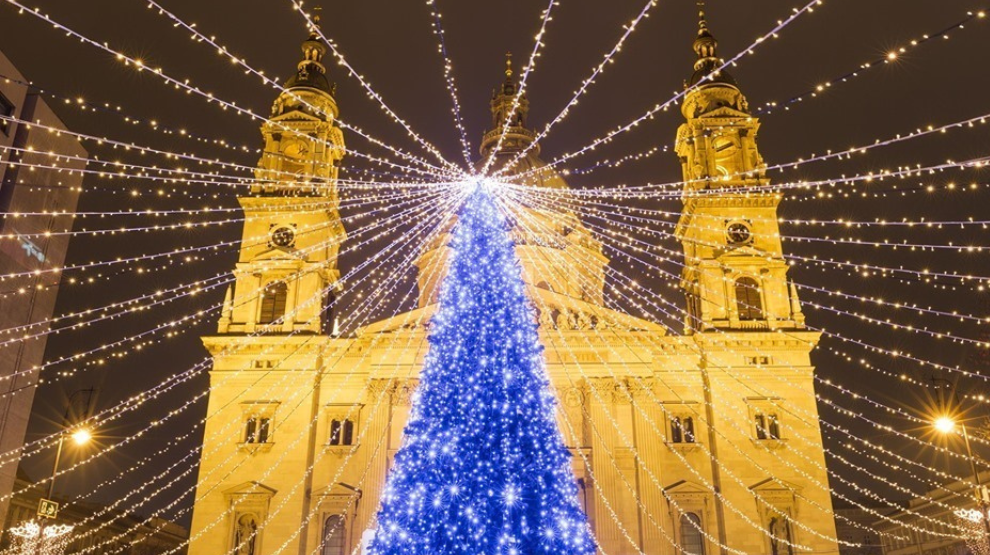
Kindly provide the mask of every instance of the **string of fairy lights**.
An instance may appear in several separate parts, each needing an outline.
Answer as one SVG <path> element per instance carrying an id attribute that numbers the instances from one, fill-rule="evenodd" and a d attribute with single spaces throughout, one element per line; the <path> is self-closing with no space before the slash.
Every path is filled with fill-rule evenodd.
<path id="1" fill-rule="evenodd" d="M 511 172 L 578 104 L 656 7 L 656 0 L 646 1 L 555 117 L 499 167 L 494 166 L 541 53 L 557 0 L 540 12 L 538 30 L 493 147 L 475 172 L 443 19 L 436 0 L 425 1 L 466 167 L 458 167 L 389 106 L 300 1 L 287 4 L 377 107 L 435 162 L 382 140 L 295 93 L 156 0 L 147 0 L 148 8 L 266 86 L 363 139 L 380 154 L 325 144 L 369 164 L 318 183 L 333 195 L 293 204 L 294 215 L 332 213 L 348 235 L 329 233 L 325 223 L 298 227 L 294 236 L 316 242 L 295 251 L 300 259 L 327 248 L 365 256 L 342 276 L 297 302 L 274 322 L 226 342 L 221 350 L 90 417 L 85 424 L 99 430 L 140 411 L 159 410 L 136 432 L 57 471 L 51 479 L 72 475 L 193 411 L 231 382 L 252 383 L 153 452 L 70 501 L 69 506 L 114 490 L 130 475 L 154 474 L 80 523 L 76 540 L 93 539 L 80 553 L 116 553 L 136 527 L 110 531 L 123 515 L 150 509 L 150 518 L 178 519 L 251 465 L 250 446 L 231 450 L 226 444 L 242 431 L 236 418 L 210 426 L 225 411 L 239 411 L 248 398 L 279 399 L 278 419 L 299 425 L 279 426 L 273 455 L 254 477 L 261 484 L 281 471 L 296 447 L 312 441 L 310 429 L 328 431 L 325 411 L 310 410 L 315 397 L 328 407 L 342 402 L 341 420 L 362 419 L 351 445 L 317 444 L 303 470 L 267 508 L 267 519 L 279 519 L 315 478 L 337 485 L 346 473 L 357 492 L 382 477 L 390 434 L 383 419 L 399 389 L 415 381 L 415 365 L 394 364 L 370 380 L 360 369 L 367 362 L 425 350 L 428 320 L 428 307 L 443 276 L 442 263 L 422 265 L 423 253 L 442 249 L 469 184 L 489 179 L 524 246 L 533 241 L 552 254 L 528 259 L 536 272 L 551 276 L 563 263 L 581 290 L 609 285 L 600 309 L 581 301 L 603 325 L 591 325 L 589 314 L 561 311 L 559 297 L 532 294 L 549 354 L 561 361 L 563 384 L 584 396 L 578 406 L 561 405 L 563 432 L 591 483 L 615 481 L 645 521 L 632 528 L 616 500 L 594 486 L 599 518 L 639 554 L 644 534 L 677 548 L 681 535 L 671 531 L 666 510 L 690 511 L 651 467 L 651 449 L 665 449 L 677 468 L 755 534 L 793 549 L 810 551 L 812 539 L 850 547 L 860 546 L 803 518 L 787 518 L 801 537 L 770 529 L 718 486 L 714 477 L 749 492 L 761 510 L 776 510 L 774 503 L 714 451 L 714 442 L 765 475 L 794 475 L 810 486 L 793 495 L 812 509 L 860 530 L 876 529 L 833 511 L 830 498 L 841 500 L 894 527 L 878 533 L 886 541 L 907 541 L 910 533 L 949 539 L 972 533 L 971 515 L 953 516 L 956 503 L 971 499 L 965 491 L 949 491 L 947 500 L 927 493 L 947 481 L 969 481 L 958 471 L 926 465 L 859 431 L 865 427 L 962 463 L 970 458 L 928 437 L 894 427 L 869 414 L 889 414 L 922 429 L 929 420 L 844 381 L 809 373 L 821 411 L 783 401 L 791 385 L 786 375 L 763 371 L 770 381 L 748 381 L 751 370 L 712 360 L 710 367 L 788 421 L 787 449 L 739 441 L 752 435 L 752 406 L 703 381 L 697 385 L 717 414 L 670 386 L 665 399 L 642 370 L 651 364 L 644 352 L 676 348 L 700 357 L 702 348 L 659 321 L 703 324 L 692 311 L 638 284 L 639 271 L 676 288 L 685 253 L 665 245 L 686 239 L 676 230 L 685 211 L 646 203 L 680 201 L 685 190 L 708 179 L 534 190 L 532 178 L 556 170 L 563 176 L 617 167 L 674 149 L 666 144 L 574 169 L 567 165 L 644 123 L 709 82 L 704 80 L 532 171 Z M 65 218 L 62 226 L 5 233 L 0 241 L 96 240 L 167 237 L 169 249 L 5 274 L 1 299 L 85 282 L 94 296 L 119 279 L 201 265 L 211 257 L 269 244 L 269 233 L 230 239 L 229 230 L 252 219 L 228 201 L 270 185 L 307 192 L 315 183 L 286 170 L 267 168 L 268 181 L 259 184 L 255 166 L 197 153 L 198 148 L 217 148 L 232 156 L 265 155 L 265 151 L 157 118 L 147 118 L 113 102 L 94 102 L 2 75 L 3 83 L 32 87 L 60 104 L 154 132 L 156 138 L 189 140 L 183 153 L 64 129 L 0 114 L 4 125 L 26 126 L 116 151 L 121 159 L 76 155 L 34 147 L 0 146 L 0 163 L 9 168 L 86 177 L 86 195 L 126 195 L 154 202 L 146 208 L 82 212 L 38 210 L 5 215 L 5 221 Z M 935 219 L 907 214 L 877 218 L 773 218 L 791 232 L 774 238 L 790 247 L 780 260 L 833 277 L 893 276 L 890 283 L 932 290 L 985 292 L 990 277 L 962 269 L 891 264 L 891 256 L 937 253 L 945 262 L 985 256 L 990 244 L 952 238 L 953 231 L 985 231 L 990 223 L 978 214 Z M 110 293 L 95 305 L 0 330 L 0 347 L 89 328 L 134 315 L 161 315 L 154 325 L 130 329 L 0 380 L 10 384 L 0 399 L 150 351 L 195 333 L 256 301 L 257 293 L 229 292 L 238 275 L 213 271 L 205 269 L 159 290 L 116 300 Z M 784 285 L 804 294 L 801 306 L 855 323 L 849 331 L 805 325 L 804 331 L 824 337 L 818 350 L 904 385 L 928 391 L 939 389 L 919 376 L 934 369 L 974 382 L 986 382 L 983 373 L 855 336 L 858 326 L 872 326 L 910 341 L 940 341 L 983 350 L 990 348 L 983 308 L 906 300 L 912 293 L 838 290 L 829 283 L 787 279 Z M 987 155 L 748 186 L 747 195 L 787 195 L 787 202 L 932 193 L 933 182 L 907 182 L 950 172 L 979 173 L 989 165 Z M 258 114 L 79 32 L 15 0 L 6 4 L 189 95 L 282 131 L 293 131 L 284 122 Z M 888 53 L 783 101 L 766 101 L 753 115 L 788 111 L 845 83 L 984 19 L 985 11 L 971 11 L 954 23 L 891 48 Z M 761 175 L 868 156 L 878 148 L 983 127 L 989 113 L 944 124 L 931 124 L 854 147 L 761 167 Z M 559 246 L 557 222 L 573 222 L 618 262 L 597 267 L 590 257 Z M 268 360 L 266 367 L 228 366 L 207 386 L 173 407 L 158 404 L 209 370 L 212 360 Z M 824 5 L 818 0 L 801 5 L 714 71 L 730 69 L 784 31 L 789 24 Z M 690 447 L 648 447 L 638 437 L 669 438 L 672 419 L 692 417 L 698 438 Z M 325 516 L 320 503 L 311 503 L 292 530 L 273 545 L 275 554 L 287 552 Z M 0 455 L 0 463 L 43 454 L 61 440 L 55 433 Z M 169 554 L 226 529 L 230 516 L 223 512 L 196 524 L 193 535 Z M 304 354 L 322 360 L 311 388 L 298 388 L 291 371 Z M 948 512 L 944 517 L 899 506 L 887 491 L 921 499 Z M 614 404 L 613 397 L 629 405 L 633 418 L 648 428 L 630 433 L 624 420 L 597 408 Z M 708 543 L 726 552 L 745 553 L 701 523 L 688 522 Z M 306 334 L 306 327 L 331 312 L 341 315 L 328 339 Z M 725 345 L 726 356 L 774 358 L 772 348 Z M 373 517 L 375 502 L 350 495 L 340 510 Z M 226 288 L 227 298 L 180 310 L 162 308 L 200 294 L 215 299 Z M 179 234 L 212 230 L 216 237 L 207 244 L 179 246 Z M 229 545 L 226 554 L 254 545 L 266 523 Z M 948 182 L 944 189 L 979 194 L 987 184 Z M 647 320 L 631 316 L 604 323 L 623 307 L 635 307 Z M 892 369 L 870 356 L 914 364 L 915 370 Z M 898 473 L 878 475 L 862 462 L 897 466 Z M 630 455 L 643 476 L 630 481 L 623 460 Z M 722 229 L 710 222 L 690 222 L 693 231 L 713 233 Z M 776 330 L 782 341 L 809 342 L 796 331 Z M 336 295 L 324 305 L 324 296 L 343 287 L 355 301 Z M 917 523 L 890 517 L 890 508 L 899 508 Z M 838 246 L 828 257 L 812 251 L 815 245 Z M 347 354 L 350 343 L 366 341 L 356 358 Z M 721 176 L 725 182 L 754 177 L 743 172 Z M 304 269 L 283 276 L 283 284 L 303 278 Z M 652 488 L 667 505 L 661 508 L 645 493 Z M 134 163 L 147 155 L 163 159 L 164 164 Z M 698 457 L 711 461 L 711 472 L 699 471 Z M 314 171 L 338 169 L 331 163 L 315 162 Z M 820 434 L 830 438 L 819 460 Z M 694 249 L 719 246 L 692 239 Z M 170 460 L 164 469 L 150 470 L 157 460 Z M 422 274 L 414 281 L 405 270 L 416 267 Z M 975 445 L 990 445 L 990 439 L 973 436 Z M 18 379 L 36 375 L 38 380 L 24 386 Z M 90 226 L 113 217 L 124 222 Z M 160 201 L 179 197 L 183 207 Z M 713 188 L 697 198 L 721 194 Z M 324 539 L 308 551 L 320 553 Z M 854 407 L 865 402 L 874 413 Z"/>
<path id="2" fill-rule="evenodd" d="M 364 310 L 359 309 L 354 312 L 348 317 L 367 319 L 369 315 L 366 311 L 368 307 L 373 307 L 374 302 L 370 300 Z M 112 543 L 112 541 L 105 540 L 89 549 L 93 551 Z M 293 395 L 300 396 L 305 400 L 306 392 L 295 387 L 295 391 Z M 266 393 L 271 393 L 271 391 L 279 388 L 279 381 L 275 384 L 269 387 Z M 290 355 L 277 359 L 277 365 L 282 365 Z M 235 460 L 236 454 L 229 455 L 223 464 Z M 246 464 L 246 459 L 241 458 L 235 466 L 235 468 L 240 466 Z M 190 472 L 196 469 L 195 461 L 193 461 L 186 472 Z M 213 446 L 214 450 L 218 449 L 222 449 L 222 443 L 219 442 Z M 234 347 L 239 348 L 248 344 L 247 342 L 240 342 Z M 268 370 L 267 375 L 272 373 L 279 369 L 276 365 L 274 368 Z M 283 373 L 280 382 L 286 381 L 288 375 Z M 449 211 L 445 215 L 443 211 L 439 211 L 439 215 L 445 217 L 449 217 Z M 299 437 L 293 441 L 298 441 L 306 436 L 305 431 Z M 275 348 L 275 345 L 270 345 L 266 348 L 266 352 Z M 180 477 L 175 477 L 169 484 L 175 483 Z M 235 425 L 231 422 L 227 422 L 226 428 Z M 193 489 L 185 491 L 186 495 L 191 494 Z M 225 429 L 221 429 L 218 433 L 222 436 Z M 406 262 L 409 262 L 409 256 L 406 252 Z M 304 340 L 304 343 L 312 341 L 312 338 Z M 301 404 L 301 402 L 292 409 L 297 409 Z M 401 245 L 398 245 L 400 248 L 394 252 L 400 252 L 401 250 Z M 197 492 L 201 496 L 206 494 L 203 492 Z M 231 400 L 228 404 L 233 403 L 237 399 Z M 159 488 L 159 490 L 163 489 L 169 485 Z M 188 507 L 182 511 L 189 511 Z M 381 291 L 387 291 L 387 288 L 380 290 Z M 94 533 L 99 530 L 95 530 L 89 533 Z M 293 396 L 286 400 L 292 400 Z M 432 233 L 436 233 L 435 228 Z M 222 467 L 222 464 L 216 468 Z M 184 495 L 179 497 L 180 500 Z"/>
<path id="3" fill-rule="evenodd" d="M 843 498 L 844 500 L 849 501 L 855 505 L 861 506 L 863 508 L 869 511 L 878 518 L 886 518 L 886 515 L 878 511 L 874 510 L 864 507 L 861 504 L 851 500 Z M 873 493 L 866 489 L 859 488 L 859 490 L 861 494 L 862 493 L 870 494 L 870 496 L 878 500 L 883 498 Z M 831 473 L 832 476 L 840 480 L 844 480 L 839 474 Z M 665 434 L 660 430 L 660 429 L 656 429 L 657 435 L 661 437 Z M 697 417 L 701 419 L 701 421 L 706 423 L 704 415 L 698 414 Z M 617 359 L 611 359 L 608 363 L 615 366 L 616 360 Z M 933 520 L 928 517 L 924 515 L 918 515 L 924 518 L 929 520 Z M 823 487 L 825 491 L 829 491 L 826 483 Z M 643 391 L 649 392 L 651 388 L 643 388 Z M 812 422 L 818 421 L 816 417 L 812 416 Z M 888 483 L 896 487 L 899 485 L 892 482 Z M 858 467 L 856 468 L 866 473 L 865 469 Z M 675 307 L 675 310 L 682 312 L 684 311 Z M 663 404 L 664 403 L 658 401 L 662 408 Z M 664 309 L 660 308 L 661 312 L 666 312 Z M 936 504 L 941 504 L 939 501 L 935 501 Z M 744 455 L 745 457 L 745 451 L 740 451 Z M 782 405 L 781 408 L 782 410 L 786 410 Z M 767 394 L 767 392 L 759 392 L 763 394 Z M 617 378 L 617 376 L 613 375 L 612 378 Z M 792 467 L 797 470 L 799 467 Z M 635 376 L 635 373 L 631 373 L 631 375 Z M 618 358 L 619 362 L 623 359 Z M 654 270 L 659 268 L 653 267 Z M 648 302 L 648 299 L 643 299 Z M 731 441 L 726 443 L 731 444 Z M 663 271 L 662 268 L 658 270 Z M 773 452 L 771 449 L 770 451 L 772 454 Z M 784 463 L 789 462 L 785 460 Z M 716 459 L 712 456 L 713 460 Z M 950 538 L 951 536 L 946 535 Z"/>
<path id="4" fill-rule="evenodd" d="M 37 451 L 50 446 L 58 438 L 49 436 L 24 445 L 24 454 L 32 454 L 25 449 L 31 447 Z M 371 258 L 364 265 L 370 264 L 387 253 L 387 251 L 381 251 L 381 254 Z M 76 360 L 80 357 L 78 355 L 68 359 L 52 361 L 52 365 L 72 360 Z M 143 394 L 136 400 L 142 403 L 146 403 L 149 399 L 149 394 Z M 107 410 L 108 413 L 115 416 L 120 414 L 117 406 Z M 215 305 L 205 310 L 201 310 L 196 312 L 211 312 L 219 308 L 222 305 Z M 355 274 L 361 271 L 362 266 L 358 266 L 351 271 L 349 275 Z M 209 360 L 209 358 L 204 358 L 197 366 L 204 366 Z M 244 303 L 249 302 L 251 298 L 243 298 L 241 299 L 234 299 Z M 406 214 L 401 212 L 396 215 L 397 218 L 404 218 Z M 171 378 L 162 384 L 163 385 L 171 385 Z M 421 210 L 421 208 L 410 210 L 414 215 L 417 210 Z M 317 244 L 314 248 L 318 248 L 322 245 Z M 354 283 L 361 284 L 361 279 Z M 355 314 L 359 315 L 363 313 L 359 311 Z M 367 231 L 374 231 L 373 227 Z M 345 276 L 341 279 L 345 279 L 349 276 Z M 356 244 L 360 247 L 360 242 Z M 133 400 L 129 398 L 128 402 Z M 375 240 L 373 236 L 371 240 Z M 125 409 L 127 404 L 125 403 Z"/>

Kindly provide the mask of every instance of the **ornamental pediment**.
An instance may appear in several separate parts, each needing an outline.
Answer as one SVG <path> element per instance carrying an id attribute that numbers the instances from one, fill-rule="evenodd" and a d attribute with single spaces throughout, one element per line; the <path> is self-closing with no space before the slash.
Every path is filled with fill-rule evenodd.
<path id="1" fill-rule="evenodd" d="M 763 260 L 767 259 L 768 252 L 751 245 L 744 245 L 742 246 L 734 247 L 725 249 L 721 255 L 717 257 L 720 260 L 726 258 L 751 257 L 755 257 Z M 781 258 L 776 256 L 773 258 Z"/>
<path id="2" fill-rule="evenodd" d="M 741 118 L 746 119 L 754 119 L 752 115 L 728 106 L 722 106 L 699 115 L 699 119 L 728 118 L 737 119 Z"/>
<path id="3" fill-rule="evenodd" d="M 299 253 L 293 250 L 274 247 L 272 247 L 256 255 L 252 260 L 253 262 L 269 260 L 274 261 L 287 261 L 293 263 L 299 261 L 302 257 Z"/>
<path id="4" fill-rule="evenodd" d="M 248 481 L 222 491 L 226 497 L 255 496 L 272 497 L 278 492 L 275 489 L 256 481 Z"/>
<path id="5" fill-rule="evenodd" d="M 792 496 L 801 489 L 799 486 L 778 478 L 770 477 L 749 487 L 750 490 L 759 494 L 765 498 L 769 495 L 773 495 Z"/>
<path id="6" fill-rule="evenodd" d="M 343 484 L 339 482 L 329 486 L 318 488 L 313 491 L 313 497 L 321 499 L 325 501 L 333 501 L 337 500 L 346 502 L 360 496 L 361 490 L 355 487 Z"/>
<path id="7" fill-rule="evenodd" d="M 307 112 L 299 109 L 293 109 L 270 119 L 273 122 L 284 122 L 288 120 L 295 122 L 301 121 L 317 123 L 325 123 L 325 120 Z"/>
<path id="8" fill-rule="evenodd" d="M 682 480 L 666 486 L 663 490 L 665 494 L 675 497 L 682 497 L 698 495 L 706 495 L 710 493 L 710 490 L 694 482 L 687 480 Z"/>

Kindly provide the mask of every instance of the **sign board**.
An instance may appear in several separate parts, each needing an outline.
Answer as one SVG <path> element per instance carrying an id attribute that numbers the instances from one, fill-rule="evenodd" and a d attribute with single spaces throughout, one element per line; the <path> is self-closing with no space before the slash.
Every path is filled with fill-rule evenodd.
<path id="1" fill-rule="evenodd" d="M 59 504 L 50 500 L 42 498 L 39 502 L 38 510 L 37 513 L 39 517 L 53 519 L 57 517 L 59 506 Z"/>

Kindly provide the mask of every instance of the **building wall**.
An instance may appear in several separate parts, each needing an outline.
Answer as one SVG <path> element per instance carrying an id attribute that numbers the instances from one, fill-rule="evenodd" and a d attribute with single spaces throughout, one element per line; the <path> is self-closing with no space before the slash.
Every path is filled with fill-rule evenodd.
<path id="1" fill-rule="evenodd" d="M 549 371 L 558 397 L 562 435 L 572 452 L 583 501 L 602 549 L 609 554 L 676 554 L 672 541 L 680 538 L 680 512 L 697 513 L 710 537 L 705 553 L 718 553 L 718 540 L 748 553 L 771 553 L 769 539 L 752 525 L 765 526 L 773 507 L 809 527 L 792 529 L 794 543 L 808 546 L 816 553 L 837 553 L 834 526 L 817 421 L 806 417 L 816 414 L 808 353 L 814 338 L 785 345 L 771 334 L 728 334 L 734 345 L 717 347 L 697 337 L 670 337 L 643 331 L 609 332 L 613 339 L 603 343 L 601 330 L 542 330 Z M 231 548 L 238 514 L 253 511 L 265 525 L 259 539 L 264 554 L 287 542 L 289 552 L 311 552 L 319 545 L 323 522 L 333 515 L 344 515 L 348 552 L 359 545 L 375 514 L 388 467 L 399 446 L 416 377 L 426 352 L 425 330 L 418 328 L 383 331 L 356 338 L 259 338 L 215 337 L 204 339 L 216 357 L 190 554 L 220 554 Z M 795 414 L 781 413 L 782 440 L 757 440 L 750 415 L 753 391 L 775 390 L 775 402 Z M 272 406 L 272 439 L 265 445 L 244 445 L 245 419 L 259 405 Z M 698 442 L 678 445 L 670 440 L 670 417 L 693 415 Z M 354 446 L 330 445 L 332 420 L 354 421 Z M 773 357 L 772 367 L 747 366 L 745 353 L 737 344 Z M 719 434 L 709 433 L 706 411 L 710 406 Z M 721 510 L 712 490 L 716 485 L 726 498 Z M 272 368 L 257 360 L 278 360 L 285 355 L 285 361 Z M 713 465 L 709 453 L 717 452 L 719 465 Z M 295 533 L 305 521 L 304 534 Z"/>
<path id="2" fill-rule="evenodd" d="M 865 505 L 866 509 L 858 507 L 835 508 L 837 516 L 842 517 L 836 519 L 838 538 L 851 544 L 858 544 L 858 546 L 846 545 L 840 545 L 840 555 L 881 555 L 883 551 L 880 536 L 877 532 L 874 525 L 877 513 L 888 510 L 887 506 L 880 508 L 876 506 Z"/>
<path id="3" fill-rule="evenodd" d="M 0 188 L 0 275 L 22 274 L 41 270 L 42 274 L 0 278 L 0 330 L 46 321 L 52 316 L 61 273 L 48 271 L 63 266 L 68 245 L 68 235 L 40 237 L 34 234 L 70 230 L 82 182 L 82 174 L 55 170 L 22 168 L 8 163 L 13 160 L 32 164 L 57 165 L 63 168 L 82 169 L 83 161 L 51 158 L 48 152 L 85 158 L 88 154 L 76 139 L 9 122 L 0 133 Z M 42 365 L 47 336 L 40 336 L 0 346 L 0 453 L 15 452 L 22 445 L 34 395 L 37 376 L 36 366 Z M 0 92 L 13 106 L 15 118 L 63 129 L 64 125 L 46 103 L 24 85 L 0 78 Z M 0 498 L 6 497 L 13 486 L 19 461 L 15 458 L 0 464 Z M 22 81 L 27 81 L 0 52 L 0 74 Z M 30 335 L 43 334 L 48 328 L 47 323 L 21 330 Z M 9 149 L 33 147 L 37 152 L 22 154 Z M 30 216 L 16 216 L 28 212 L 52 212 L 57 214 Z M 6 514 L 8 501 L 0 500 L 0 515 Z M 9 336 L 0 336 L 0 342 L 8 342 Z"/>
<path id="4" fill-rule="evenodd" d="M 607 263 L 600 244 L 573 213 L 543 214 L 525 208 L 513 215 L 518 224 L 512 230 L 527 292 L 536 309 L 547 368 L 556 395 L 561 433 L 570 450 L 581 498 L 602 551 L 611 554 L 680 555 L 694 518 L 700 526 L 704 555 L 719 553 L 838 555 L 810 358 L 819 336 L 806 330 L 797 296 L 789 290 L 775 218 L 780 195 L 757 192 L 767 184 L 755 143 L 758 124 L 735 85 L 714 85 L 686 96 L 685 118 L 677 144 L 685 170 L 685 210 L 677 231 L 686 251 L 683 284 L 692 305 L 687 334 L 669 337 L 660 325 L 604 308 L 603 291 Z M 190 541 L 191 555 L 287 553 L 345 554 L 366 545 L 392 459 L 399 448 L 428 344 L 426 324 L 437 309 L 435 290 L 444 272 L 445 237 L 426 242 L 417 256 L 419 308 L 360 328 L 352 338 L 317 335 L 294 314 L 337 285 L 336 253 L 308 253 L 303 244 L 279 246 L 272 228 L 312 228 L 312 217 L 292 208 L 303 196 L 278 170 L 293 151 L 281 137 L 316 128 L 342 146 L 335 124 L 336 102 L 331 92 L 298 89 L 333 109 L 331 115 L 293 104 L 287 90 L 275 102 L 272 121 L 261 128 L 266 141 L 253 198 L 241 200 L 246 219 L 244 241 L 259 247 L 243 250 L 216 335 L 203 338 L 214 362 Z M 288 281 L 284 320 L 259 322 L 261 295 Z M 534 147 L 521 166 L 541 169 L 525 186 L 565 190 L 568 184 L 539 159 Z M 743 313 L 731 281 L 754 277 L 761 309 Z M 499 126 L 517 88 L 510 72 L 492 102 L 494 126 Z M 709 177 L 706 186 L 724 191 L 699 197 L 690 193 L 698 177 L 713 176 L 716 161 L 720 170 L 745 176 L 734 181 Z M 345 237 L 341 225 L 326 225 L 308 240 L 336 245 Z M 335 168 L 338 160 L 325 151 L 305 160 L 314 167 Z M 729 129 L 735 138 L 728 149 L 714 147 L 708 136 Z M 693 441 L 677 440 L 674 422 L 693 422 Z M 733 222 L 752 232 L 748 240 L 726 241 Z M 511 126 L 516 149 L 533 140 L 529 130 Z M 310 199 L 336 200 L 336 184 L 331 180 Z M 333 208 L 320 215 L 340 224 L 333 202 Z M 498 133 L 492 130 L 482 143 L 491 146 Z M 772 433 L 755 423 L 772 419 Z M 323 70 L 318 53 L 310 63 Z M 517 120 L 524 126 L 526 103 Z"/>
<path id="5" fill-rule="evenodd" d="M 874 519 L 873 525 L 881 536 L 883 555 L 967 555 L 973 552 L 967 543 L 966 533 L 982 534 L 982 523 L 968 523 L 955 515 L 956 510 L 979 510 L 977 496 L 971 481 L 949 483 L 940 488 L 929 490 L 925 496 L 910 500 L 903 509 L 887 511 L 886 518 L 880 520 Z M 981 483 L 986 484 L 990 477 L 990 472 L 980 471 Z M 951 527 L 945 523 L 963 524 L 965 532 L 956 527 Z"/>

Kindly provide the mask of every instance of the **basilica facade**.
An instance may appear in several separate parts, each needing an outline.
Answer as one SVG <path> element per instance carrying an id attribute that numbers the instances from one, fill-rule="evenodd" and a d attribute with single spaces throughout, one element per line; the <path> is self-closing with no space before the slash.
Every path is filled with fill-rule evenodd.
<path id="1" fill-rule="evenodd" d="M 659 324 L 606 308 L 603 291 L 610 265 L 595 234 L 567 204 L 567 184 L 558 172 L 544 166 L 527 121 L 528 103 L 510 69 L 491 99 L 492 127 L 482 138 L 481 155 L 526 176 L 520 184 L 555 202 L 534 203 L 515 215 L 514 238 L 529 296 L 535 306 L 548 370 L 557 397 L 560 431 L 571 452 L 582 503 L 602 551 L 610 555 L 839 553 L 809 356 L 820 336 L 806 327 L 795 287 L 789 283 L 776 218 L 782 195 L 770 186 L 756 140 L 759 126 L 735 80 L 721 69 L 715 41 L 703 18 L 694 47 L 698 58 L 681 108 L 685 121 L 677 132 L 676 151 L 683 165 L 682 213 L 675 232 L 683 247 L 682 273 L 684 334 L 670 334 Z M 337 257 L 346 235 L 339 212 L 337 171 L 345 150 L 335 91 L 322 60 L 328 49 L 315 32 L 302 44 L 303 57 L 262 128 L 265 144 L 252 189 L 239 199 L 245 215 L 241 250 L 216 334 L 202 338 L 214 361 L 191 533 L 190 555 L 291 553 L 333 555 L 359 552 L 374 532 L 379 499 L 393 455 L 398 450 L 428 343 L 427 336 L 447 255 L 446 229 L 421 246 L 416 258 L 419 298 L 416 308 L 341 336 L 333 331 L 333 308 L 340 292 Z"/>

